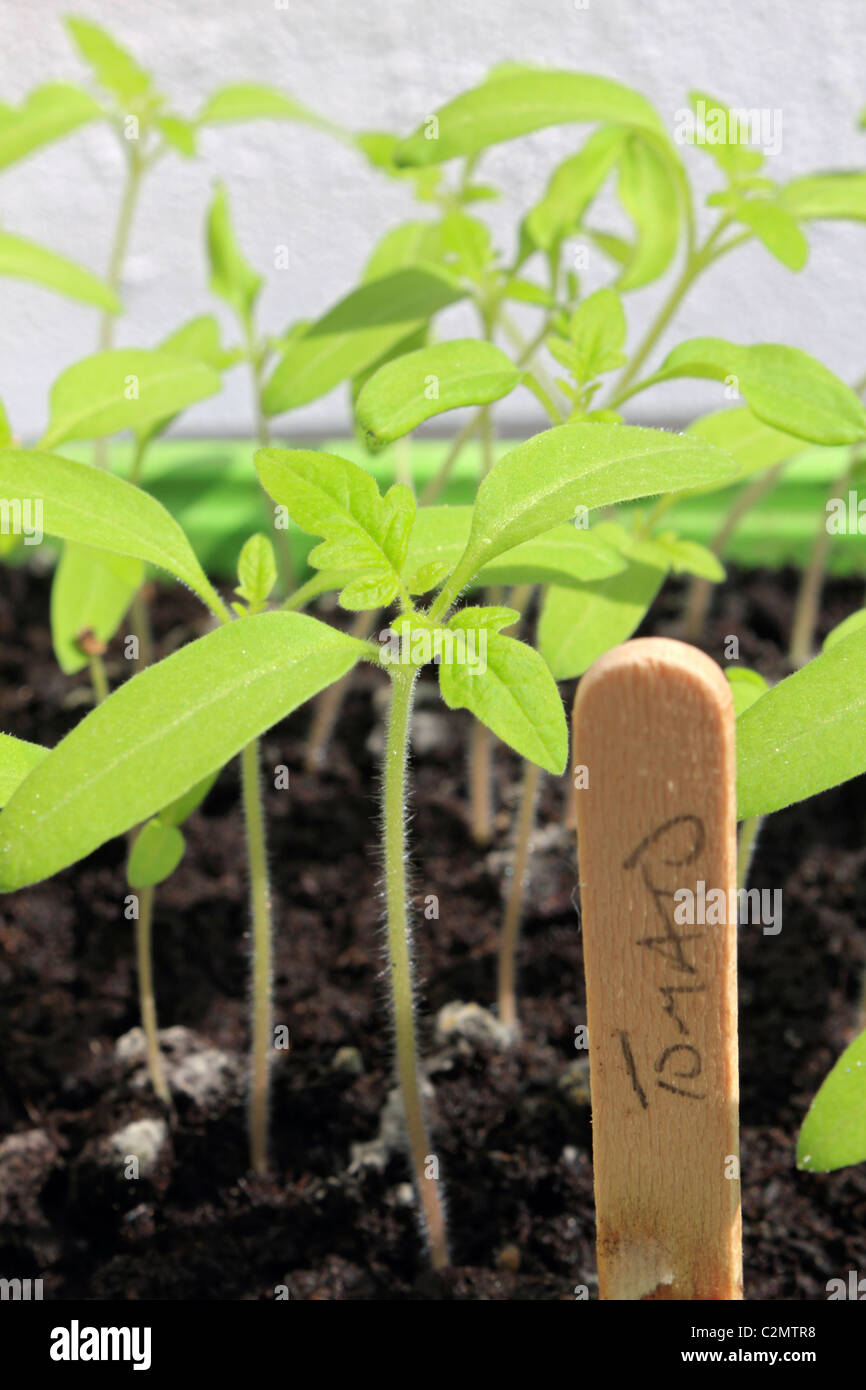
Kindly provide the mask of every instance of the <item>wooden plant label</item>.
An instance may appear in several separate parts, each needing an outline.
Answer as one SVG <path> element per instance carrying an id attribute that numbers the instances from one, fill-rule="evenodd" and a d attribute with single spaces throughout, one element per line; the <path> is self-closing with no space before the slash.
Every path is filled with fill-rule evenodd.
<path id="1" fill-rule="evenodd" d="M 604 654 L 581 680 L 574 708 L 574 750 L 581 913 L 586 976 L 599 1282 L 601 1299 L 737 1299 L 743 1297 L 738 1136 L 736 829 L 734 715 L 729 685 L 715 662 L 685 643 L 652 637 L 629 642 Z"/>

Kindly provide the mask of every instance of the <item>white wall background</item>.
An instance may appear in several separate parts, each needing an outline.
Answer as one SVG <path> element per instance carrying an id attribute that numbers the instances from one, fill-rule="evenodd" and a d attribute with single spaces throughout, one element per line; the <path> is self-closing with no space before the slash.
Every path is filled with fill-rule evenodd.
<path id="1" fill-rule="evenodd" d="M 866 134 L 855 130 L 856 115 L 866 104 L 866 4 L 850 0 L 590 0 L 586 9 L 570 0 L 77 0 L 0 0 L 0 101 L 17 102 L 32 86 L 49 79 L 87 80 L 60 20 L 70 9 L 105 25 L 147 65 L 181 112 L 191 114 L 213 87 L 237 80 L 268 81 L 351 128 L 410 131 L 437 105 L 479 79 L 493 62 L 514 57 L 605 74 L 636 86 L 653 101 L 671 127 L 690 87 L 703 88 L 733 105 L 783 109 L 783 146 L 771 163 L 773 177 L 786 178 L 821 167 L 866 167 Z M 118 328 L 118 343 L 153 344 L 186 317 L 211 309 L 202 242 L 202 217 L 216 176 L 227 181 L 242 243 L 269 281 L 261 303 L 264 324 L 274 332 L 301 316 L 316 316 L 350 287 L 376 237 L 412 210 L 408 192 L 371 172 L 358 157 L 318 132 L 282 122 L 214 128 L 202 137 L 202 156 L 194 165 L 172 156 L 159 166 L 144 192 L 122 289 L 128 312 Z M 806 348 L 850 380 L 866 371 L 866 225 L 823 223 L 812 227 L 810 265 L 796 277 L 751 245 L 714 269 L 681 312 L 662 349 L 685 336 L 709 332 L 746 341 L 781 340 Z M 0 223 L 103 273 L 117 204 L 121 159 L 107 128 L 84 129 L 0 175 Z M 33 287 L 5 279 L 0 282 L 0 392 L 18 434 L 32 438 L 43 428 L 49 384 L 65 365 L 95 348 L 96 313 Z M 508 254 L 517 216 L 540 194 L 552 165 L 578 146 L 586 130 L 574 126 L 498 147 L 487 158 L 481 172 L 507 190 L 501 204 L 483 206 Z M 187 413 L 183 433 L 244 435 L 252 429 L 247 381 L 235 371 L 221 396 Z M 671 384 L 640 403 L 643 420 L 686 418 L 721 401 L 715 386 Z M 336 432 L 349 421 L 344 389 L 290 417 L 292 433 Z M 501 409 L 500 430 L 523 430 L 542 423 L 533 398 L 519 393 Z M 660 300 L 657 286 L 628 297 L 633 341 Z M 691 171 L 707 191 L 715 168 L 701 151 L 686 151 Z M 474 331 L 460 308 L 439 319 L 443 332 Z M 274 271 L 274 247 L 290 247 L 290 269 Z"/>

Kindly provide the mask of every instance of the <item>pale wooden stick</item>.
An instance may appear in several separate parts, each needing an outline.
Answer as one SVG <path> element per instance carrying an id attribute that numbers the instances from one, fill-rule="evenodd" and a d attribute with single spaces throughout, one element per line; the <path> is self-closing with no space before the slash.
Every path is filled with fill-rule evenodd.
<path id="1" fill-rule="evenodd" d="M 574 765 L 588 768 L 588 786 L 576 791 L 582 926 L 586 975 L 599 1281 L 601 1299 L 733 1300 L 742 1297 L 736 990 L 736 828 L 734 718 L 730 689 L 719 668 L 699 650 L 667 638 L 628 641 L 600 658 L 580 682 L 574 710 Z M 694 894 L 695 922 L 687 922 L 688 905 L 679 890 Z M 708 900 L 702 910 L 701 883 Z"/>

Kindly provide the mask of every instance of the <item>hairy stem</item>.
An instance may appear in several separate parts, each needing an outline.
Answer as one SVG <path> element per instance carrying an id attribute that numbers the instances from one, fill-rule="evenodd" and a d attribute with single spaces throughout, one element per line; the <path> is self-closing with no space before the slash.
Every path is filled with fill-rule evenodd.
<path id="1" fill-rule="evenodd" d="M 268 1117 L 269 1077 L 272 1047 L 272 967 L 271 910 L 266 855 L 265 831 L 259 781 L 259 743 L 257 739 L 246 745 L 241 755 L 242 773 L 242 791 L 250 880 L 250 902 L 252 922 L 252 1031 L 249 1112 L 249 1135 L 250 1165 L 253 1172 L 261 1174 L 268 1170 Z"/>
<path id="2" fill-rule="evenodd" d="M 391 704 L 385 755 L 384 784 L 384 839 L 388 961 L 394 1023 L 397 1074 L 404 1105 L 412 1171 L 421 1206 L 433 1269 L 440 1269 L 449 1264 L 445 1215 L 438 1188 L 438 1176 L 427 1176 L 430 1146 L 420 1087 L 416 1039 L 405 868 L 406 842 L 404 813 L 407 757 L 415 672 L 411 670 L 392 675 Z"/>
<path id="3" fill-rule="evenodd" d="M 500 945 L 498 961 L 498 1014 L 500 1022 L 516 1035 L 518 1027 L 516 991 L 516 960 L 531 838 L 535 820 L 535 814 L 541 769 L 533 762 L 525 761 L 516 839 L 512 864 L 512 875 Z"/>
<path id="4" fill-rule="evenodd" d="M 153 982 L 151 933 L 155 890 L 152 885 L 139 890 L 139 914 L 135 930 L 140 1015 L 145 1038 L 148 1073 L 155 1093 L 167 1105 L 171 1105 L 171 1097 L 164 1071 L 159 1043 L 158 1026 Z"/>

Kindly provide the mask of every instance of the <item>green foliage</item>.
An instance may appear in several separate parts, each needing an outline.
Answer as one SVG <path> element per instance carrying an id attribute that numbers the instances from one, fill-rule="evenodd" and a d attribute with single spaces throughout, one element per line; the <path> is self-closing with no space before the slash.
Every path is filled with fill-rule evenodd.
<path id="1" fill-rule="evenodd" d="M 799 1134 L 797 1145 L 797 1167 L 812 1172 L 827 1172 L 866 1161 L 866 1108 L 863 1103 L 864 1082 L 866 1078 L 866 1032 L 863 1032 L 848 1046 L 825 1079 L 813 1101 Z"/>
<path id="2" fill-rule="evenodd" d="M 823 647 L 825 651 L 833 647 L 838 643 L 866 628 L 866 608 L 861 608 L 850 615 L 844 621 L 830 631 L 824 641 Z"/>
<path id="3" fill-rule="evenodd" d="M 243 324 L 250 325 L 257 299 L 263 284 L 263 279 L 246 261 L 237 242 L 231 218 L 227 192 L 223 184 L 218 184 L 207 215 L 207 244 L 210 268 L 210 288 L 228 303 Z"/>
<path id="4" fill-rule="evenodd" d="M 51 632 L 55 655 L 63 673 L 71 674 L 85 667 L 89 660 L 78 641 L 83 631 L 91 632 L 100 642 L 108 642 L 115 634 L 142 582 L 145 569 L 141 559 L 94 549 L 79 542 L 67 541 L 56 569 L 51 594 Z"/>
<path id="5" fill-rule="evenodd" d="M 727 668 L 726 673 L 733 697 L 735 716 L 738 718 L 770 688 L 765 678 L 755 671 L 749 668 L 736 666 Z"/>
<path id="6" fill-rule="evenodd" d="M 33 90 L 18 109 L 0 105 L 0 169 L 65 135 L 102 115 L 101 106 L 84 91 L 67 84 L 51 83 Z"/>
<path id="7" fill-rule="evenodd" d="M 185 841 L 182 832 L 174 826 L 166 825 L 157 817 L 145 823 L 135 838 L 127 863 L 127 882 L 135 890 L 156 885 L 164 881 L 175 871 L 185 853 Z"/>
<path id="8" fill-rule="evenodd" d="M 131 55 L 104 30 L 94 23 L 77 16 L 68 16 L 65 21 L 67 29 L 85 62 L 89 64 L 99 85 L 118 100 L 124 110 L 136 111 L 150 104 L 154 97 L 151 79 Z"/>
<path id="9" fill-rule="evenodd" d="M 0 231 L 0 275 L 35 282 L 74 300 L 100 308 L 109 313 L 119 313 L 122 307 L 117 297 L 106 284 L 88 271 L 63 256 L 22 238 Z"/>
<path id="10" fill-rule="evenodd" d="M 83 359 L 61 373 L 50 390 L 50 422 L 41 442 L 43 448 L 52 449 L 69 440 L 91 439 L 128 430 L 140 430 L 157 422 L 167 420 L 190 405 L 218 392 L 221 384 L 220 375 L 204 363 L 157 350 L 124 348 L 107 350 Z"/>
<path id="11" fill-rule="evenodd" d="M 4 806 L 19 785 L 29 773 L 48 754 L 48 749 L 0 732 L 0 807 Z"/>
<path id="12" fill-rule="evenodd" d="M 862 680 L 866 655 L 866 632 L 862 628 L 827 649 L 815 659 L 768 691 L 738 721 L 738 814 L 741 819 L 770 813 L 866 772 L 866 686 Z"/>
<path id="13" fill-rule="evenodd" d="M 252 613 L 260 611 L 264 608 L 278 578 L 278 572 L 272 544 L 266 535 L 259 533 L 249 538 L 242 548 L 238 562 L 238 586 L 235 591 L 248 606 L 248 611 Z"/>
<path id="14" fill-rule="evenodd" d="M 193 642 L 124 683 L 86 717 L 37 765 L 14 793 L 0 816 L 0 891 L 9 891 L 46 878 L 145 820 L 221 768 L 249 742 L 351 668 L 366 650 L 363 644 L 307 616 L 290 613 L 265 613 L 230 623 Z"/>
<path id="15" fill-rule="evenodd" d="M 799 437 L 776 429 L 760 420 L 747 407 L 726 409 L 703 416 L 689 426 L 689 432 L 730 453 L 743 467 L 743 476 L 763 471 L 803 451 L 803 440 Z"/>
<path id="16" fill-rule="evenodd" d="M 356 402 L 356 419 L 369 447 L 377 448 L 404 436 L 424 421 L 447 411 L 464 406 L 489 404 L 509 394 L 520 382 L 521 373 L 498 347 L 484 340 L 458 339 L 403 354 L 379 368 L 363 387 Z"/>
<path id="17" fill-rule="evenodd" d="M 345 133 L 333 123 L 321 117 L 290 96 L 276 89 L 265 85 L 249 83 L 236 83 L 220 88 L 206 100 L 197 118 L 197 125 L 225 124 L 265 119 L 293 121 L 312 126 L 344 138 Z"/>

